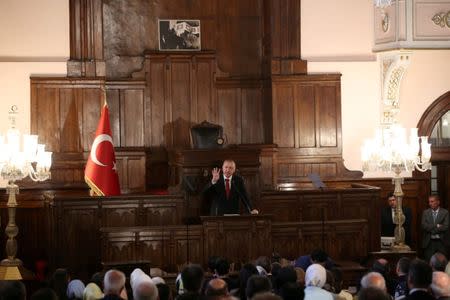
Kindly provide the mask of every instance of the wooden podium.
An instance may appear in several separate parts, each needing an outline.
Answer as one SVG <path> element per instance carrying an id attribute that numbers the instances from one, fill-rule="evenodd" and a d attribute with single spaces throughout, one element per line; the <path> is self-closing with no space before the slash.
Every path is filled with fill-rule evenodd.
<path id="1" fill-rule="evenodd" d="M 207 258 L 212 255 L 227 257 L 228 261 L 245 263 L 259 256 L 270 256 L 272 248 L 271 241 L 271 231 L 272 215 L 235 215 L 231 216 L 200 216 L 203 225 L 204 243 L 204 257 Z"/>

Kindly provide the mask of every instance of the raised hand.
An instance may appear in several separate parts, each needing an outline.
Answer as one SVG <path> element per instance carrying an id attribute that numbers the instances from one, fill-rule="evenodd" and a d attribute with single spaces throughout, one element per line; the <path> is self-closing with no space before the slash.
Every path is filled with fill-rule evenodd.
<path id="1" fill-rule="evenodd" d="M 214 184 L 219 180 L 220 176 L 220 169 L 216 167 L 212 171 L 212 183 Z"/>

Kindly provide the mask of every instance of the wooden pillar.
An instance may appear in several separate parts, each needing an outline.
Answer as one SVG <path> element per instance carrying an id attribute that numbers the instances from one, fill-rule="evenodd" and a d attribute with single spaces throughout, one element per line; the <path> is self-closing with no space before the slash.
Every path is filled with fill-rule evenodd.
<path id="1" fill-rule="evenodd" d="M 105 77 L 105 64 L 103 50 L 103 5 L 102 0 L 70 0 L 70 59 L 67 63 L 67 72 L 69 77 Z"/>

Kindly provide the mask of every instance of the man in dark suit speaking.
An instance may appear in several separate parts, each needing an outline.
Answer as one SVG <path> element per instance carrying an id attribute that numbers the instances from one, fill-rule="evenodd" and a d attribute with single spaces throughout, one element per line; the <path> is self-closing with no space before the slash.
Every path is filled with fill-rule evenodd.
<path id="1" fill-rule="evenodd" d="M 218 216 L 226 214 L 240 214 L 240 202 L 243 203 L 245 210 L 252 214 L 258 214 L 257 210 L 252 208 L 242 177 L 235 175 L 236 168 L 235 161 L 228 159 L 223 162 L 222 169 L 222 175 L 219 168 L 214 168 L 212 171 L 212 179 L 205 189 L 204 195 L 211 203 L 210 215 L 214 215 Z"/>

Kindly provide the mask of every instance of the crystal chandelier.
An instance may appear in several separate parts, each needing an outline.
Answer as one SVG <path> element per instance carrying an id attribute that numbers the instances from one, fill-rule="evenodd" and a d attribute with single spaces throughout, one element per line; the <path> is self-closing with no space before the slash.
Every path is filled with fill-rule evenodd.
<path id="1" fill-rule="evenodd" d="M 5 137 L 0 135 L 0 176 L 8 182 L 6 190 L 9 195 L 7 204 L 8 212 L 8 223 L 5 232 L 8 237 L 6 244 L 6 251 L 7 258 L 1 261 L 0 266 L 0 280 L 9 279 L 24 279 L 23 275 L 20 270 L 25 270 L 22 266 L 22 262 L 16 258 L 17 248 L 17 242 L 15 238 L 20 230 L 15 223 L 16 207 L 17 207 L 16 196 L 19 192 L 19 188 L 14 182 L 29 177 L 34 181 L 43 181 L 50 178 L 50 169 L 52 161 L 52 152 L 45 151 L 45 146 L 42 144 L 38 144 L 38 135 L 23 135 L 21 144 L 21 135 L 19 131 L 16 127 L 17 106 L 13 105 L 9 112 L 9 118 L 11 126 L 7 132 Z"/>
<path id="2" fill-rule="evenodd" d="M 392 4 L 393 0 L 374 0 L 374 3 L 375 7 L 384 8 L 390 6 Z"/>
<path id="3" fill-rule="evenodd" d="M 409 140 L 407 140 L 406 134 L 406 130 L 398 124 L 390 124 L 381 129 L 377 130 L 374 139 L 366 140 L 362 148 L 362 165 L 363 171 L 382 171 L 388 173 L 394 172 L 394 176 L 392 180 L 394 185 L 394 195 L 396 199 L 396 206 L 393 221 L 396 226 L 394 233 L 395 238 L 392 250 L 397 251 L 408 251 L 411 249 L 405 243 L 405 232 L 403 226 L 405 219 L 402 208 L 402 201 L 404 194 L 401 187 L 403 180 L 400 174 L 404 171 L 409 172 L 415 170 L 425 172 L 431 169 L 431 145 L 428 141 L 428 137 L 424 136 L 418 137 L 418 129 L 413 127 L 410 131 Z"/>

